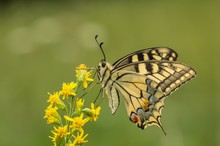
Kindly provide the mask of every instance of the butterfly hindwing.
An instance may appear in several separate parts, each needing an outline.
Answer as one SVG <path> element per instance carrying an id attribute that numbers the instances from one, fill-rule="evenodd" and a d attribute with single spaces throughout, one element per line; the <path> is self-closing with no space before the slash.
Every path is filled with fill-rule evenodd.
<path id="1" fill-rule="evenodd" d="M 131 73 L 123 73 L 122 72 L 123 76 L 115 82 L 113 86 L 115 86 L 125 99 L 127 113 L 131 121 L 137 124 L 137 126 L 143 129 L 148 125 L 155 124 L 159 124 L 160 110 L 163 105 L 163 97 L 165 96 L 162 92 L 158 91 L 157 90 L 154 85 L 148 84 L 150 85 L 144 84 L 147 79 L 147 77 L 143 75 Z M 149 88 L 153 89 L 150 92 Z M 158 96 L 159 97 L 154 97 L 154 96 Z M 120 75 L 120 73 L 117 74 Z"/>
<path id="2" fill-rule="evenodd" d="M 137 124 L 137 126 L 143 129 L 150 125 L 157 125 L 161 128 L 160 120 L 161 114 L 161 110 L 164 106 L 163 102 L 164 98 L 172 92 L 177 89 L 183 84 L 195 76 L 195 71 L 190 67 L 186 65 L 180 63 L 167 61 L 165 60 L 161 61 L 157 61 L 153 60 L 153 61 L 142 62 L 138 62 L 132 63 L 125 65 L 119 69 L 113 70 L 112 79 L 113 81 L 111 86 L 115 87 L 125 98 L 125 101 L 128 115 L 131 121 Z"/>

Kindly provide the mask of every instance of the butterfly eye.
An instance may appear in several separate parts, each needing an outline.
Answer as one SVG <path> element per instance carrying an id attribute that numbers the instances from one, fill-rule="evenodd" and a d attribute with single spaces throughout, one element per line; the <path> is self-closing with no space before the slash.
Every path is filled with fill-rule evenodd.
<path id="1" fill-rule="evenodd" d="M 101 64 L 103 68 L 106 66 L 106 62 L 104 61 L 102 61 L 102 64 Z"/>

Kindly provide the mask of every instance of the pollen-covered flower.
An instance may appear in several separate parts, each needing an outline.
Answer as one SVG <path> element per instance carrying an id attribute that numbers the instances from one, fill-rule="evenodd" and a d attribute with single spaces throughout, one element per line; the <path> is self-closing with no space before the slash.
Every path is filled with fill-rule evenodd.
<path id="1" fill-rule="evenodd" d="M 66 126 L 56 128 L 55 126 L 54 130 L 55 129 L 56 132 L 57 130 L 57 135 L 60 137 L 64 137 L 64 136 L 69 134 L 71 132 L 68 132 L 67 125 L 64 125 Z"/>
<path id="2" fill-rule="evenodd" d="M 63 95 L 63 99 L 68 98 L 68 96 L 76 96 L 76 94 L 73 89 L 76 88 L 77 84 L 77 83 L 72 82 L 70 83 L 63 83 L 62 88 L 62 90 L 60 92 L 61 95 Z"/>
<path id="3" fill-rule="evenodd" d="M 52 105 L 49 105 L 45 111 L 45 115 L 44 118 L 47 118 L 47 123 L 50 124 L 60 124 L 61 120 L 61 118 L 58 112 L 57 111 L 58 108 L 56 107 L 52 107 Z"/>
<path id="4" fill-rule="evenodd" d="M 94 103 L 91 103 L 91 108 L 89 109 L 87 108 L 83 109 L 83 112 L 92 120 L 96 121 L 98 118 L 101 108 L 100 106 L 99 106 L 95 108 Z"/>
<path id="5" fill-rule="evenodd" d="M 78 133 L 77 132 L 77 136 L 72 136 L 75 138 L 73 142 L 73 144 L 74 146 L 81 145 L 84 143 L 88 142 L 89 141 L 84 139 L 89 135 L 87 133 L 84 137 L 83 134 L 84 136 L 84 132 L 83 130 L 80 134 Z"/>
<path id="6" fill-rule="evenodd" d="M 68 129 L 66 124 L 65 126 L 56 128 L 57 127 L 54 127 L 54 131 L 50 131 L 53 133 L 53 138 L 52 136 L 48 136 L 52 139 L 52 143 L 53 141 L 55 146 L 56 146 L 60 144 L 63 139 L 66 135 L 70 134 L 70 132 L 68 132 Z"/>
<path id="7" fill-rule="evenodd" d="M 83 119 L 83 113 L 78 117 L 71 118 L 67 116 L 64 116 L 65 119 L 72 122 L 72 125 L 71 123 L 70 128 L 72 128 L 72 131 L 78 130 L 79 131 L 83 131 L 83 126 L 91 119 L 87 118 Z"/>
<path id="8" fill-rule="evenodd" d="M 90 78 L 92 71 L 92 70 L 88 72 L 86 67 L 85 64 L 80 64 L 76 69 L 76 73 L 77 81 L 79 82 L 83 82 L 83 87 L 86 88 L 88 87 L 88 83 L 86 82 L 90 81 L 90 82 L 94 80 L 91 78 Z"/>
<path id="9" fill-rule="evenodd" d="M 48 91 L 48 93 L 50 96 L 48 100 L 46 101 L 50 103 L 50 105 L 55 106 L 57 106 L 59 109 L 66 110 L 66 106 L 63 101 L 61 101 L 59 97 L 60 95 L 60 93 L 58 92 L 53 93 L 55 94 L 50 94 Z"/>

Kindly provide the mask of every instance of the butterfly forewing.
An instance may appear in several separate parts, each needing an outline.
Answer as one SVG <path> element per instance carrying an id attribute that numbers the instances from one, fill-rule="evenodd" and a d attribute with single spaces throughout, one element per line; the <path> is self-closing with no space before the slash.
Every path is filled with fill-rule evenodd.
<path id="1" fill-rule="evenodd" d="M 178 56 L 176 52 L 169 48 L 151 48 L 134 52 L 128 55 L 123 57 L 117 61 L 112 65 L 104 61 L 100 63 L 98 73 L 100 81 L 101 81 L 103 90 L 105 90 L 107 95 L 109 99 L 109 105 L 114 115 L 119 105 L 119 94 L 123 95 L 125 102 L 128 115 L 131 121 L 137 124 L 137 126 L 143 129 L 151 125 L 156 125 L 162 128 L 160 122 L 161 110 L 164 106 L 164 98 L 171 93 L 177 89 L 186 82 L 193 78 L 197 73 L 190 67 L 184 64 L 176 62 Z"/>
<path id="2" fill-rule="evenodd" d="M 117 61 L 113 64 L 114 68 L 116 68 L 126 64 L 128 64 L 141 61 L 156 60 L 163 60 L 176 61 L 178 56 L 178 54 L 173 50 L 169 48 L 165 47 L 157 47 L 153 48 L 150 48 L 137 51 L 129 54 L 123 57 Z"/>

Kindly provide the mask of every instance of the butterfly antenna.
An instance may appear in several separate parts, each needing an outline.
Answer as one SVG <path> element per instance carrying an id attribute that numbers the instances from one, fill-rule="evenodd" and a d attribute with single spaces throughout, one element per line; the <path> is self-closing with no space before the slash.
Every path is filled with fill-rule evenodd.
<path id="1" fill-rule="evenodd" d="M 106 57 L 102 47 L 103 43 L 104 42 L 99 43 L 97 39 L 98 37 L 98 35 L 96 35 L 95 38 L 96 42 L 101 50 L 102 53 L 104 58 L 104 61 L 106 61 Z"/>

